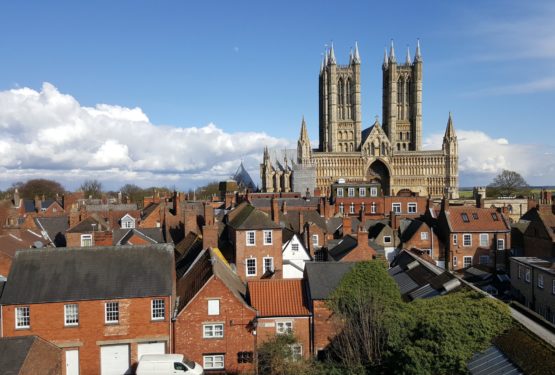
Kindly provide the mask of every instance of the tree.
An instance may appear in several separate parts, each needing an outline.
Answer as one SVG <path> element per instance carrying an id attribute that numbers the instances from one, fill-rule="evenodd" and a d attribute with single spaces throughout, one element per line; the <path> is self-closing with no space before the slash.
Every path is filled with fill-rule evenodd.
<path id="1" fill-rule="evenodd" d="M 527 195 L 529 192 L 529 186 L 522 176 L 518 173 L 514 171 L 504 170 L 495 177 L 493 181 L 488 187 L 490 190 L 492 196 L 502 196 L 506 197 L 520 195 Z"/>
<path id="2" fill-rule="evenodd" d="M 66 191 L 62 185 L 55 181 L 47 179 L 31 179 L 24 183 L 19 182 L 14 184 L 12 187 L 13 188 L 12 192 L 17 188 L 19 192 L 21 198 L 33 199 L 37 196 L 40 197 L 45 196 L 45 198 L 55 198 L 57 194 L 60 195 Z"/>
<path id="3" fill-rule="evenodd" d="M 80 187 L 80 189 L 84 194 L 86 198 L 90 197 L 95 198 L 101 198 L 102 192 L 102 183 L 95 179 L 88 179 L 84 181 Z"/>
<path id="4" fill-rule="evenodd" d="M 258 372 L 262 375 L 305 375 L 314 374 L 314 369 L 311 362 L 295 356 L 293 348 L 297 343 L 296 338 L 290 334 L 278 334 L 259 346 L 257 351 L 258 357 Z"/>
<path id="5" fill-rule="evenodd" d="M 120 191 L 123 197 L 127 197 L 129 198 L 131 202 L 140 203 L 142 204 L 144 196 L 146 195 L 144 190 L 138 186 L 134 184 L 126 184 L 120 188 Z"/>

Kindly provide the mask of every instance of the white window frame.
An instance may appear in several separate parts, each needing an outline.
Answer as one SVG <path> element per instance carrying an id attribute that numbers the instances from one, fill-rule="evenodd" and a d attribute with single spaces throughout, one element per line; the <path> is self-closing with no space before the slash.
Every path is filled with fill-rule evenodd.
<path id="1" fill-rule="evenodd" d="M 471 267 L 472 265 L 472 256 L 464 256 L 463 259 L 463 268 Z M 469 262 L 466 261 L 469 260 Z"/>
<path id="2" fill-rule="evenodd" d="M 154 320 L 164 320 L 165 318 L 165 301 L 166 300 L 157 298 L 158 299 L 152 299 L 151 304 L 151 319 Z"/>
<path id="3" fill-rule="evenodd" d="M 208 315 L 213 316 L 221 315 L 220 314 L 220 300 L 218 299 L 208 299 L 207 304 L 207 309 Z"/>
<path id="4" fill-rule="evenodd" d="M 387 243 L 391 243 L 392 241 L 392 236 L 384 236 L 383 239 L 384 244 Z"/>
<path id="5" fill-rule="evenodd" d="M 348 190 L 348 197 L 355 197 L 355 188 L 353 187 L 349 187 Z"/>
<path id="6" fill-rule="evenodd" d="M 497 250 L 500 251 L 505 250 L 505 240 L 503 239 L 497 239 Z"/>
<path id="7" fill-rule="evenodd" d="M 407 207 L 408 211 L 409 214 L 413 214 L 417 213 L 417 203 L 413 202 L 409 202 Z"/>
<path id="8" fill-rule="evenodd" d="M 480 255 L 479 258 L 479 264 L 484 265 L 488 265 L 490 260 L 490 259 L 489 255 Z"/>
<path id="9" fill-rule="evenodd" d="M 312 234 L 311 238 L 313 246 L 314 247 L 318 247 L 319 245 L 319 238 L 318 234 Z"/>
<path id="10" fill-rule="evenodd" d="M 342 188 L 338 188 L 337 191 L 337 197 L 344 197 L 344 189 Z"/>
<path id="11" fill-rule="evenodd" d="M 354 203 L 351 203 L 349 207 L 349 213 L 351 214 L 355 214 L 355 207 Z"/>
<path id="12" fill-rule="evenodd" d="M 245 236 L 246 246 L 255 246 L 256 244 L 256 231 L 246 231 Z M 251 237 L 252 235 L 252 239 Z"/>
<path id="13" fill-rule="evenodd" d="M 217 339 L 224 338 L 224 324 L 222 323 L 212 323 L 208 324 L 203 324 L 203 338 L 208 339 Z"/>
<path id="14" fill-rule="evenodd" d="M 257 265 L 257 259 L 255 258 L 247 258 L 245 261 L 245 268 L 246 276 L 248 277 L 252 277 L 257 275 L 257 269 L 256 271 Z M 251 261 L 255 263 L 251 266 L 250 267 L 255 271 L 253 272 L 249 272 L 249 261 Z"/>
<path id="15" fill-rule="evenodd" d="M 274 258 L 272 257 L 263 257 L 263 262 L 262 266 L 263 266 L 262 274 L 266 273 L 267 269 L 266 264 L 267 261 L 270 261 L 271 263 L 270 272 L 274 272 Z"/>
<path id="16" fill-rule="evenodd" d="M 276 322 L 276 333 L 279 334 L 283 334 L 292 333 L 293 331 L 293 322 L 291 321 L 279 321 L 281 322 Z"/>
<path id="17" fill-rule="evenodd" d="M 364 187 L 359 187 L 359 196 L 361 197 L 365 197 L 366 195 L 366 188 Z"/>
<path id="18" fill-rule="evenodd" d="M 458 260 L 457 256 L 453 256 L 453 268 L 458 267 Z"/>
<path id="19" fill-rule="evenodd" d="M 81 247 L 89 247 L 93 246 L 93 235 L 91 234 L 81 234 L 80 239 Z"/>
<path id="20" fill-rule="evenodd" d="M 544 289 L 544 278 L 543 274 L 538 274 L 537 277 L 537 284 L 538 288 Z"/>
<path id="21" fill-rule="evenodd" d="M 421 241 L 422 240 L 428 240 L 428 233 L 427 231 L 424 231 L 420 232 Z"/>
<path id="22" fill-rule="evenodd" d="M 371 213 L 374 214 L 376 213 L 377 204 L 374 202 L 372 202 L 371 205 Z"/>
<path id="23" fill-rule="evenodd" d="M 392 211 L 396 214 L 401 214 L 402 212 L 401 203 L 392 203 Z"/>
<path id="24" fill-rule="evenodd" d="M 106 302 L 105 305 L 105 323 L 108 324 L 115 324 L 119 323 L 119 302 Z M 115 317 L 116 319 L 113 318 Z"/>
<path id="25" fill-rule="evenodd" d="M 290 345 L 291 354 L 294 360 L 298 360 L 303 357 L 302 356 L 303 351 L 302 348 L 302 344 L 298 343 L 296 343 Z"/>
<path id="26" fill-rule="evenodd" d="M 472 235 L 470 234 L 463 234 L 463 246 L 466 247 L 471 247 L 472 245 Z M 468 242 L 468 244 L 466 243 Z M 467 240 L 468 238 L 468 241 Z"/>
<path id="27" fill-rule="evenodd" d="M 453 245 L 458 245 L 458 236 L 457 234 L 453 234 Z"/>
<path id="28" fill-rule="evenodd" d="M 78 304 L 65 304 L 64 307 L 64 326 L 78 326 L 79 324 L 79 308 Z"/>
<path id="29" fill-rule="evenodd" d="M 489 244 L 489 234 L 487 233 L 480 233 L 480 246 L 488 246 Z"/>
<path id="30" fill-rule="evenodd" d="M 273 231 L 271 230 L 265 230 L 263 231 L 264 245 L 272 245 L 273 241 Z"/>
<path id="31" fill-rule="evenodd" d="M 19 306 L 21 307 L 16 307 L 14 312 L 15 316 L 15 328 L 18 329 L 28 329 L 31 327 L 30 322 L 30 306 Z"/>
<path id="32" fill-rule="evenodd" d="M 211 355 L 203 355 L 203 368 L 206 370 L 220 370 L 225 368 L 225 355 L 223 354 L 215 354 Z M 221 362 L 221 365 L 217 365 L 220 364 Z"/>
<path id="33" fill-rule="evenodd" d="M 530 268 L 526 267 L 525 270 L 525 281 L 529 283 L 530 283 L 530 278 L 531 272 Z"/>
<path id="34" fill-rule="evenodd" d="M 343 203 L 340 203 L 339 207 L 339 211 L 342 215 L 344 212 L 344 207 Z"/>
<path id="35" fill-rule="evenodd" d="M 370 196 L 374 197 L 377 196 L 378 192 L 377 188 L 375 187 L 371 187 L 370 190 Z"/>

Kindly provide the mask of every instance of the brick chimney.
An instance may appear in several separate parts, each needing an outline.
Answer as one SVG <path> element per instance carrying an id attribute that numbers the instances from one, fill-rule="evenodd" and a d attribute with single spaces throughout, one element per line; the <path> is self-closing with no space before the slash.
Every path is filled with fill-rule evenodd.
<path id="1" fill-rule="evenodd" d="M 185 234 L 189 232 L 193 232 L 197 234 L 199 233 L 198 223 L 197 218 L 197 214 L 195 210 L 190 207 L 186 207 L 183 213 L 183 217 L 184 223 Z"/>
<path id="2" fill-rule="evenodd" d="M 275 198 L 271 198 L 271 216 L 274 223 L 278 224 L 280 223 L 279 218 L 279 211 L 278 202 L 277 198 L 273 197 Z"/>
<path id="3" fill-rule="evenodd" d="M 448 211 L 449 209 L 449 198 L 444 195 L 441 202 L 441 209 L 444 211 Z"/>
<path id="4" fill-rule="evenodd" d="M 80 222 L 80 214 L 77 204 L 73 204 L 69 215 L 69 226 L 70 228 L 74 226 Z"/>
<path id="5" fill-rule="evenodd" d="M 204 204 L 204 221 L 205 225 L 210 225 L 214 224 L 214 210 L 210 203 L 206 202 Z"/>
<path id="6" fill-rule="evenodd" d="M 40 212 L 41 208 L 41 201 L 38 195 L 35 195 L 34 202 L 35 206 L 35 210 L 39 212 Z"/>
<path id="7" fill-rule="evenodd" d="M 202 243 L 203 249 L 214 248 L 218 248 L 218 227 L 212 218 L 212 220 L 207 222 L 202 228 Z"/>
<path id="8" fill-rule="evenodd" d="M 302 210 L 300 210 L 298 211 L 299 217 L 299 232 L 302 233 L 304 225 L 304 215 Z"/>
<path id="9" fill-rule="evenodd" d="M 344 217 L 343 218 L 343 237 L 352 233 L 352 227 L 351 218 L 347 216 L 346 216 Z"/>
<path id="10" fill-rule="evenodd" d="M 287 214 L 287 205 L 285 200 L 282 204 L 282 212 L 284 215 Z"/>

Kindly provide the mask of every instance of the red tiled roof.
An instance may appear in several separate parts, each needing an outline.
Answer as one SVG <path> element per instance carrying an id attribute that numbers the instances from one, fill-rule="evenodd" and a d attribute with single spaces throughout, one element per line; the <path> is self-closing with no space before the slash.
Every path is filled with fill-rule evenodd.
<path id="1" fill-rule="evenodd" d="M 248 281 L 248 288 L 251 305 L 259 312 L 259 316 L 302 316 L 310 314 L 307 305 L 307 299 L 302 280 L 276 279 L 268 280 Z"/>
<path id="2" fill-rule="evenodd" d="M 447 217 L 452 231 L 456 232 L 473 231 L 490 232 L 503 231 L 507 231 L 511 230 L 502 214 L 498 212 L 495 208 L 478 208 L 466 206 L 461 206 L 459 207 L 450 207 L 447 212 L 448 213 Z M 466 214 L 467 221 L 464 220 Z M 495 216 L 497 220 L 494 219 Z"/>

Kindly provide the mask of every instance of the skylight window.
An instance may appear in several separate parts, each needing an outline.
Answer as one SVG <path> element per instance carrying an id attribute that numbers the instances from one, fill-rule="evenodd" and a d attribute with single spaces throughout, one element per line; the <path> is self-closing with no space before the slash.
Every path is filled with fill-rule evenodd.
<path id="1" fill-rule="evenodd" d="M 461 217 L 463 221 L 463 222 L 467 223 L 469 222 L 469 218 L 467 214 L 468 213 L 461 213 Z"/>
<path id="2" fill-rule="evenodd" d="M 491 214 L 492 218 L 494 221 L 498 221 L 499 220 L 497 214 L 493 212 Z"/>
<path id="3" fill-rule="evenodd" d="M 473 212 L 475 213 L 472 213 L 472 216 L 474 220 L 478 220 L 478 218 L 479 218 L 477 213 Z"/>

